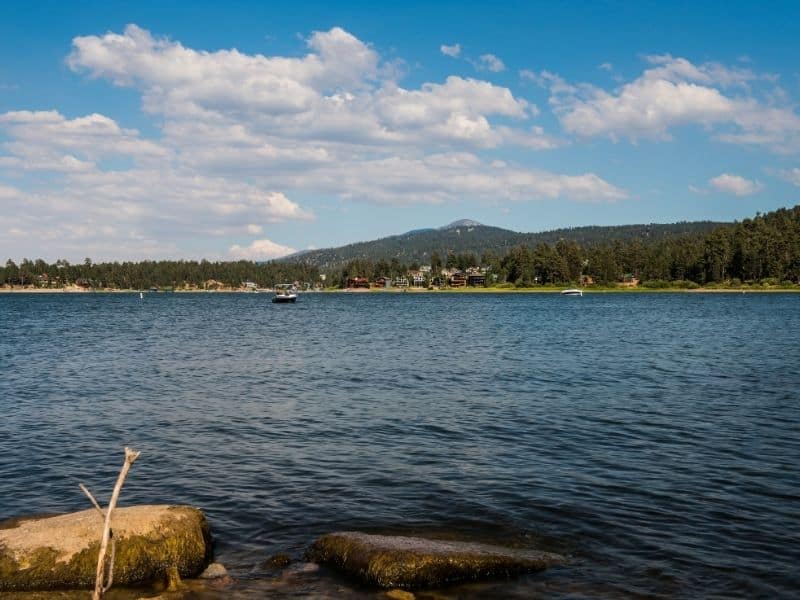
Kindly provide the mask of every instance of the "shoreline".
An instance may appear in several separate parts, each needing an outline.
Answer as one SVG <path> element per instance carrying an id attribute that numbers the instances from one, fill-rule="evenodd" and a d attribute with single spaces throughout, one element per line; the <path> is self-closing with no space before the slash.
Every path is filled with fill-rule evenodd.
<path id="1" fill-rule="evenodd" d="M 301 294 L 448 294 L 560 294 L 564 287 L 514 288 L 447 288 L 443 289 L 401 288 L 384 289 L 380 288 L 360 289 L 330 289 L 306 291 Z M 710 294 L 720 293 L 733 294 L 760 293 L 800 293 L 800 286 L 763 288 L 759 287 L 668 288 L 594 287 L 582 288 L 583 294 L 660 294 L 667 293 Z M 206 290 L 184 289 L 159 291 L 155 292 L 145 289 L 111 289 L 39 288 L 13 288 L 1 287 L 0 294 L 139 294 L 238 294 L 273 294 L 271 290 L 255 292 L 250 290 L 232 289 Z"/>

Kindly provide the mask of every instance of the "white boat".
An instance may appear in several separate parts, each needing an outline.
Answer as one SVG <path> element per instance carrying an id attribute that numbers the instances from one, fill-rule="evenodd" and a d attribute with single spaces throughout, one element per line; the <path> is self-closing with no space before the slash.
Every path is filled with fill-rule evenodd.
<path id="1" fill-rule="evenodd" d="M 583 295 L 582 290 L 573 288 L 574 289 L 568 289 L 561 291 L 561 295 L 568 296 L 581 296 Z"/>
<path id="2" fill-rule="evenodd" d="M 292 284 L 280 284 L 275 286 L 275 294 L 271 301 L 274 303 L 292 303 L 296 302 L 298 295 L 295 288 Z"/>

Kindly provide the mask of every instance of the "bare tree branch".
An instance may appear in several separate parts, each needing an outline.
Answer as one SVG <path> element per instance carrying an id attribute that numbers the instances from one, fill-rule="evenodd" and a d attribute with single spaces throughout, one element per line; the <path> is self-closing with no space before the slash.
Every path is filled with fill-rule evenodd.
<path id="1" fill-rule="evenodd" d="M 125 459 L 113 491 L 105 516 L 104 528 L 99 551 L 96 575 L 95 588 L 93 594 L 93 600 L 101 600 L 104 592 L 105 568 L 105 557 L 111 535 L 111 519 L 113 511 L 116 506 L 122 486 L 129 470 L 141 453 L 125 447 Z M 112 558 L 114 552 L 112 545 Z M 111 568 L 113 571 L 113 564 Z"/>
<path id="2" fill-rule="evenodd" d="M 83 483 L 79 483 L 79 486 L 95 507 L 99 512 L 102 518 L 105 519 L 105 513 L 97 501 L 91 493 Z"/>

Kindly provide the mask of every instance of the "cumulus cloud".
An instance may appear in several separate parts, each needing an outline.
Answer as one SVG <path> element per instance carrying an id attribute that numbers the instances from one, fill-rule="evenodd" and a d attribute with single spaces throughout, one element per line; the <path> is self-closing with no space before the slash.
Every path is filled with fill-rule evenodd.
<path id="1" fill-rule="evenodd" d="M 97 113 L 69 120 L 56 111 L 12 111 L 0 115 L 0 126 L 12 140 L 2 145 L 9 155 L 0 156 L 0 167 L 10 167 L 15 169 L 72 172 L 91 170 L 98 160 L 116 157 L 127 157 L 141 163 L 168 160 L 171 153 L 160 144 L 141 138 L 137 130 L 121 128 L 114 120 Z"/>
<path id="2" fill-rule="evenodd" d="M 737 175 L 724 173 L 711 179 L 710 178 L 709 183 L 711 187 L 718 191 L 731 194 L 738 196 L 745 196 L 753 194 L 759 191 L 764 187 L 757 181 L 747 179 Z"/>
<path id="3" fill-rule="evenodd" d="M 461 50 L 461 45 L 457 43 L 449 46 L 444 44 L 440 45 L 440 50 L 442 54 L 455 58 L 459 57 Z"/>
<path id="4" fill-rule="evenodd" d="M 514 146 L 534 150 L 552 149 L 561 143 L 534 123 L 539 108 L 506 88 L 477 78 L 455 76 L 405 87 L 372 47 L 339 27 L 309 35 L 304 55 L 290 57 L 249 54 L 233 50 L 202 51 L 129 24 L 122 32 L 76 37 L 67 63 L 74 72 L 139 92 L 143 109 L 157 124 L 160 134 L 149 137 L 98 112 L 68 117 L 57 111 L 14 111 L 0 114 L 0 176 L 27 178 L 28 185 L 6 216 L 45 241 L 52 231 L 60 231 L 65 246 L 80 238 L 86 249 L 115 256 L 179 255 L 202 239 L 217 239 L 222 253 L 241 235 L 263 236 L 263 226 L 315 218 L 313 212 L 297 203 L 295 197 L 335 198 L 396 205 L 443 202 L 557 199 L 612 202 L 626 197 L 627 193 L 593 173 L 556 173 L 493 161 L 487 151 Z M 0 199 L 11 194 L 0 189 Z"/>
<path id="5" fill-rule="evenodd" d="M 269 260 L 287 256 L 298 251 L 293 248 L 278 244 L 268 239 L 253 240 L 248 246 L 232 245 L 228 251 L 233 258 L 251 260 Z"/>
<path id="6" fill-rule="evenodd" d="M 686 59 L 669 55 L 645 56 L 649 66 L 639 77 L 610 91 L 588 84 L 570 84 L 557 75 L 548 72 L 522 71 L 521 77 L 551 89 L 550 103 L 566 131 L 581 137 L 603 136 L 615 140 L 626 138 L 635 141 L 642 139 L 669 139 L 673 128 L 688 124 L 695 124 L 714 130 L 715 138 L 723 142 L 766 146 L 777 152 L 790 152 L 800 150 L 800 118 L 789 104 L 774 105 L 774 99 L 760 100 L 751 94 L 753 84 L 766 82 L 774 83 L 775 77 L 769 74 L 757 74 L 749 69 L 727 67 L 718 63 L 695 64 Z"/>
<path id="7" fill-rule="evenodd" d="M 786 170 L 780 171 L 779 174 L 783 179 L 791 183 L 796 186 L 800 187 L 800 168 L 794 168 Z"/>
<path id="8" fill-rule="evenodd" d="M 506 68 L 502 60 L 493 54 L 488 53 L 480 56 L 478 60 L 473 63 L 477 69 L 486 71 L 495 72 L 495 73 L 504 71 Z"/>

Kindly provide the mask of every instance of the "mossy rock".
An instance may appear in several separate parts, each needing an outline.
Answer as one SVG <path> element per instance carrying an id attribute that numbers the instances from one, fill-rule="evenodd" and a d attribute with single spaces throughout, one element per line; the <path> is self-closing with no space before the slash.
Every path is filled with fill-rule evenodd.
<path id="1" fill-rule="evenodd" d="M 308 552 L 308 558 L 315 562 L 335 567 L 367 584 L 385 588 L 419 589 L 436 587 L 459 582 L 507 578 L 521 574 L 543 570 L 551 566 L 566 562 L 565 558 L 556 554 L 531 550 L 519 550 L 485 544 L 469 542 L 433 540 L 415 537 L 373 535 L 355 532 L 338 532 L 325 535 L 315 541 Z"/>
<path id="2" fill-rule="evenodd" d="M 103 519 L 94 508 L 86 511 L 45 518 L 17 519 L 7 528 L 0 527 L 0 591 L 24 591 L 93 588 L 103 525 Z M 182 577 L 193 577 L 202 572 L 211 557 L 211 538 L 208 524 L 201 510 L 189 506 L 144 505 L 116 509 L 112 516 L 112 529 L 116 546 L 113 574 L 114 585 L 135 585 L 148 584 L 162 579 L 173 566 Z"/>

